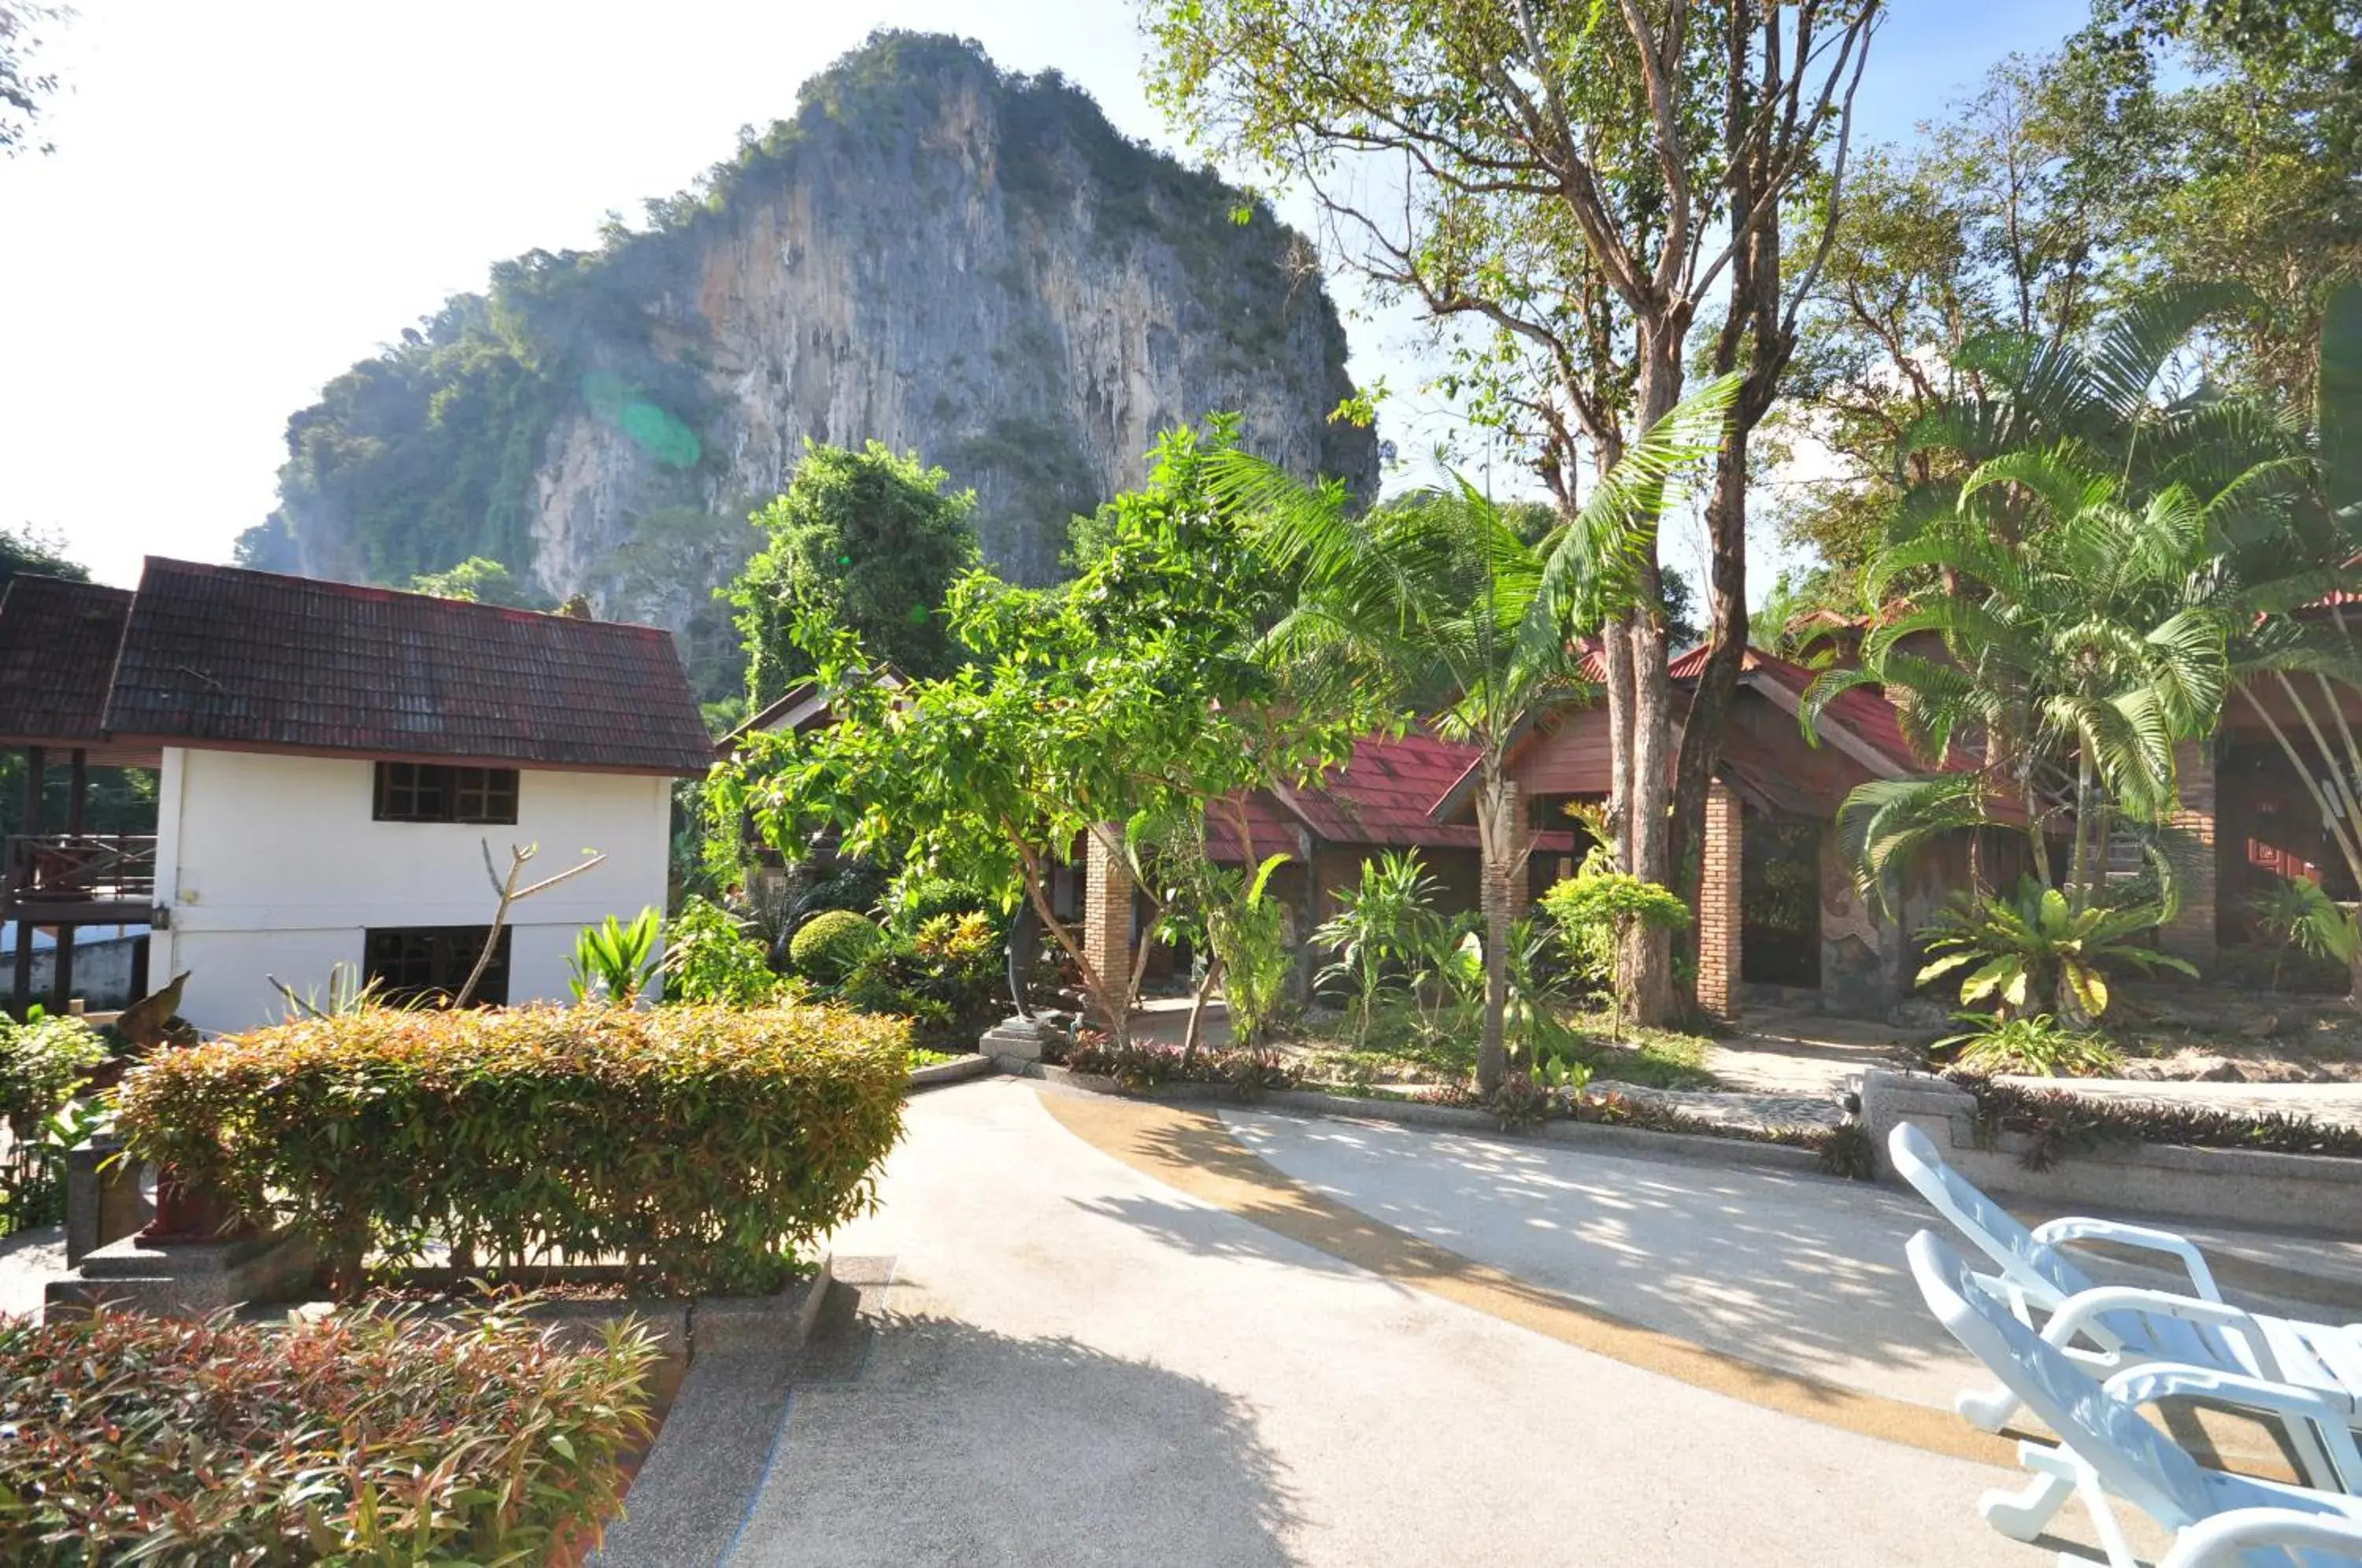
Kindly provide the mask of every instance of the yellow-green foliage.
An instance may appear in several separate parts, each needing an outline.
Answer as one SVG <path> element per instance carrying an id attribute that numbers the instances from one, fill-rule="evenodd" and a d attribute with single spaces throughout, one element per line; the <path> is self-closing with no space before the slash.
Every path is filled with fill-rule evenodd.
<path id="1" fill-rule="evenodd" d="M 409 1255 L 430 1230 L 489 1265 L 548 1256 L 621 1257 L 671 1289 L 757 1291 L 778 1287 L 792 1267 L 793 1252 L 873 1204 L 875 1169 L 899 1135 L 910 1037 L 904 1021 L 828 1007 L 629 1009 L 596 1006 L 456 1012 L 381 1010 L 296 1022 L 160 1055 L 127 1077 L 119 1094 L 121 1132 L 135 1157 L 159 1161 L 227 1195 L 242 1210 L 313 1240 L 348 1284 L 369 1246 Z"/>
<path id="2" fill-rule="evenodd" d="M 799 974 L 827 986 L 843 981 L 859 961 L 880 944 L 880 933 L 874 923 L 853 910 L 832 910 L 816 914 L 796 932 L 789 944 L 789 959 Z"/>

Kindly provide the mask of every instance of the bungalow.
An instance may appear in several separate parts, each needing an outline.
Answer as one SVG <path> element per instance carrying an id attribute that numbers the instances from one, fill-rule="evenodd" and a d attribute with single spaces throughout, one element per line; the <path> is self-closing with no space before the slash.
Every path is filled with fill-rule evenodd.
<path id="1" fill-rule="evenodd" d="M 1252 867 L 1278 853 L 1291 857 L 1274 873 L 1270 891 L 1288 911 L 1298 944 L 1337 910 L 1340 894 L 1358 884 L 1363 864 L 1389 852 L 1415 851 L 1440 885 L 1439 901 L 1444 913 L 1473 911 L 1478 907 L 1480 851 L 1474 824 L 1443 819 L 1432 808 L 1473 765 L 1477 749 L 1415 730 L 1399 736 L 1375 735 L 1361 738 L 1348 759 L 1311 786 L 1265 789 L 1218 805 L 1208 815 L 1208 854 L 1218 864 Z M 1087 845 L 1085 949 L 1096 966 L 1121 965 L 1145 914 L 1124 870 L 1095 838 Z M 1540 832 L 1533 848 L 1562 874 L 1570 874 L 1577 836 L 1564 827 Z"/>
<path id="2" fill-rule="evenodd" d="M 25 929 L 146 921 L 153 978 L 189 972 L 180 1011 L 201 1030 L 233 1031 L 278 1018 L 286 1008 L 273 977 L 301 991 L 322 988 L 337 965 L 379 980 L 398 999 L 455 991 L 482 949 L 512 848 L 540 847 L 528 880 L 603 854 L 598 867 L 513 908 L 478 995 L 490 1003 L 562 999 L 568 994 L 568 955 L 582 925 L 666 902 L 672 779 L 706 772 L 712 748 L 671 637 L 658 630 L 151 557 L 136 592 L 20 576 L 0 601 L 0 744 L 24 747 L 30 767 L 23 833 L 9 841 L 0 909 Z M 101 839 L 82 831 L 83 771 L 93 761 L 159 769 L 155 834 Z M 44 834 L 38 783 L 57 754 L 68 756 L 75 779 L 65 834 Z M 20 1012 L 28 999 L 30 944 L 19 944 L 11 1001 Z"/>
<path id="3" fill-rule="evenodd" d="M 1832 823 L 1848 792 L 1869 779 L 1901 778 L 1920 771 L 1893 706 L 1874 690 L 1858 688 L 1840 694 L 1819 715 L 1816 745 L 1805 735 L 1798 717 L 1814 671 L 1752 647 L 1746 653 L 1706 812 L 1704 880 L 1697 925 L 1697 989 L 1701 1006 L 1718 1016 L 1736 1017 L 1749 987 L 1810 993 L 1829 1011 L 1882 1014 L 1909 993 L 1911 939 L 1946 892 L 1967 882 L 1966 843 L 1940 845 L 1923 856 L 1898 894 L 1900 919 L 1887 919 L 1862 899 L 1838 849 Z M 1608 714 L 1590 704 L 1542 714 L 1512 745 L 1507 764 L 1535 821 L 1559 818 L 1569 802 L 1605 802 L 1610 785 Z M 1683 704 L 1704 668 L 1703 646 L 1672 661 L 1668 671 Z M 1456 820 L 1469 813 L 1473 769 L 1434 805 L 1439 820 Z"/>

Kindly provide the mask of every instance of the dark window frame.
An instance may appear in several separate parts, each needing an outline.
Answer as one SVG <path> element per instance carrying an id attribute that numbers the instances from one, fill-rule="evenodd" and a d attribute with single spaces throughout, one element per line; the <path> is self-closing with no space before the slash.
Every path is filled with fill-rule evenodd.
<path id="1" fill-rule="evenodd" d="M 490 927 L 369 927 L 364 933 L 363 968 L 368 979 L 384 982 L 383 1000 L 395 1005 L 421 1002 L 447 1002 L 466 979 L 484 944 Z M 470 1005 L 490 1007 L 508 1004 L 513 927 L 503 926 Z"/>
<path id="2" fill-rule="evenodd" d="M 513 824 L 518 821 L 520 770 L 513 768 L 381 760 L 373 767 L 372 820 L 383 822 Z"/>

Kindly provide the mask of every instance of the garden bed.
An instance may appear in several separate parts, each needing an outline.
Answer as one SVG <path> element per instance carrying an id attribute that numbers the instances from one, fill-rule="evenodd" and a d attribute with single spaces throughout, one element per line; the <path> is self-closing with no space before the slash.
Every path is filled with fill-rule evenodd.
<path id="1" fill-rule="evenodd" d="M 657 1347 L 644 1338 L 621 1337 L 586 1348 L 496 1310 L 440 1319 L 421 1312 L 354 1311 L 262 1324 L 217 1318 L 205 1323 L 109 1313 L 0 1324 L 0 1417 L 11 1437 L 0 1450 L 0 1557 L 12 1563 L 77 1562 L 91 1559 L 302 1561 L 337 1553 L 360 1560 L 576 1562 L 617 1508 L 632 1464 L 654 1436 Z"/>
<path id="2" fill-rule="evenodd" d="M 1044 1063 L 1010 1063 L 1005 1066 L 1078 1090 L 1178 1103 L 1253 1105 L 1290 1113 L 1367 1117 L 1471 1133 L 1532 1137 L 1609 1152 L 1664 1154 L 1785 1169 L 1854 1174 L 1834 1161 L 1829 1150 L 1838 1129 L 1831 1123 L 1782 1123 L 1770 1117 L 1713 1119 L 1694 1108 L 1629 1095 L 1613 1084 L 1585 1092 L 1579 1105 L 1561 1098 L 1553 1106 L 1528 1106 L 1513 1116 L 1483 1107 L 1468 1088 L 1275 1087 L 1244 1093 L 1232 1082 L 1165 1079 L 1151 1082 Z M 1726 1096 L 1734 1100 L 1770 1097 Z"/>
<path id="3" fill-rule="evenodd" d="M 2077 1208 L 2158 1213 L 2274 1228 L 2300 1226 L 2345 1233 L 2362 1232 L 2362 1132 L 2290 1119 L 2212 1113 L 2180 1106 L 2132 1106 L 2056 1091 L 1875 1069 L 1864 1076 L 1861 1116 L 1880 1152 L 1892 1127 L 1906 1120 L 1924 1126 L 1948 1161 L 1988 1191 L 2054 1211 Z"/>
<path id="4" fill-rule="evenodd" d="M 2126 981 L 2118 984 L 2101 1032 L 2118 1058 L 2098 1076 L 2157 1082 L 2362 1083 L 2362 1016 L 2343 997 L 2188 984 Z M 1931 1007 L 1917 1037 L 1922 1041 L 1958 1032 L 1959 1026 L 1938 1008 Z"/>

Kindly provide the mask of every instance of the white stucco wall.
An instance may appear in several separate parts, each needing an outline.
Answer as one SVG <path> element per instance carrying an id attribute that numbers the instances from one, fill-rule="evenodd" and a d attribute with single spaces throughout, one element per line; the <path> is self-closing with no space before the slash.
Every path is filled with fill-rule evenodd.
<path id="1" fill-rule="evenodd" d="M 265 977 L 274 975 L 301 992 L 326 987 L 334 964 L 360 965 L 369 927 L 487 925 L 497 900 L 484 868 L 484 842 L 505 874 L 511 846 L 540 845 L 524 881 L 558 874 L 597 849 L 608 856 L 602 866 L 513 908 L 509 1001 L 568 999 L 571 947 L 582 926 L 666 904 L 671 780 L 663 778 L 522 770 L 517 823 L 487 825 L 374 822 L 372 761 L 338 759 L 167 748 L 160 778 L 158 903 L 170 911 L 170 928 L 151 941 L 151 985 L 189 971 L 181 1013 L 204 1031 L 235 1031 L 279 1020 L 286 1005 Z"/>

